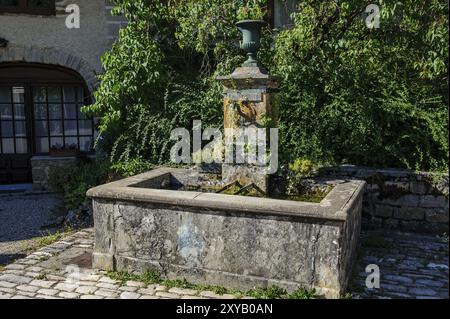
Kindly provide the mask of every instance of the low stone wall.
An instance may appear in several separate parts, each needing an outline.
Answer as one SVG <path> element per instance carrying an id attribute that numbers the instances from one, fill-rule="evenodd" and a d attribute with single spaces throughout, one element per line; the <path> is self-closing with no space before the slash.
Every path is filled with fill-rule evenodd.
<path id="1" fill-rule="evenodd" d="M 95 234 L 95 247 L 93 257 L 93 266 L 99 269 L 134 272 L 143 272 L 150 269 L 160 271 L 167 279 L 184 278 L 196 284 L 213 284 L 244 290 L 256 287 L 280 286 L 290 291 L 303 287 L 308 289 L 315 288 L 319 294 L 331 298 L 338 298 L 345 291 L 356 255 L 361 223 L 362 197 L 365 183 L 361 181 L 337 181 L 332 191 L 319 203 L 312 203 L 197 192 L 146 188 L 166 184 L 173 178 L 180 181 L 191 175 L 192 171 L 160 168 L 147 173 L 94 188 L 88 191 L 88 196 L 93 199 Z"/>
<path id="2" fill-rule="evenodd" d="M 364 196 L 363 215 L 363 227 L 370 228 L 377 228 L 381 227 L 408 231 L 434 233 L 440 234 L 449 230 L 449 176 L 430 173 L 396 169 L 379 169 L 349 166 L 340 166 L 324 169 L 322 173 L 329 176 L 362 180 L 368 182 Z"/>
<path id="3" fill-rule="evenodd" d="M 34 189 L 47 189 L 48 187 L 49 171 L 50 173 L 51 168 L 60 167 L 65 167 L 77 164 L 77 157 L 62 157 L 40 156 L 35 156 L 31 158 L 33 185 Z"/>

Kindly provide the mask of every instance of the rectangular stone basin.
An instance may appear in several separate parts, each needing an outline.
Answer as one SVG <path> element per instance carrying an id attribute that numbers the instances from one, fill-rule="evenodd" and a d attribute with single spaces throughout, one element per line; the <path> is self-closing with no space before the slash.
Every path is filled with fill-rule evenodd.
<path id="1" fill-rule="evenodd" d="M 93 200 L 95 232 L 95 247 L 93 257 L 93 266 L 99 269 L 142 273 L 148 270 L 156 270 L 169 279 L 186 279 L 191 283 L 217 285 L 244 290 L 256 287 L 279 286 L 291 291 L 303 287 L 308 289 L 315 288 L 318 294 L 330 298 L 338 298 L 345 291 L 355 257 L 361 222 L 362 198 L 365 182 L 355 180 L 334 182 L 334 187 L 320 203 L 312 203 L 210 193 L 159 189 L 175 181 L 183 183 L 199 181 L 199 175 L 190 170 L 183 169 L 161 168 L 143 174 L 90 189 L 87 194 Z"/>

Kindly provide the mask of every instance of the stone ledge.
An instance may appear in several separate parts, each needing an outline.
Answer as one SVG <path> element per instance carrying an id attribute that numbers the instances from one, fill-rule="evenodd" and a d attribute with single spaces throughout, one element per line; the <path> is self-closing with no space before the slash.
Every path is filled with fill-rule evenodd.
<path id="1" fill-rule="evenodd" d="M 222 210 L 246 213 L 246 212 L 284 216 L 289 216 L 326 219 L 332 221 L 345 221 L 347 217 L 347 209 L 352 204 L 351 199 L 365 188 L 365 181 L 345 181 L 336 185 L 330 193 L 319 203 L 299 202 L 284 200 L 243 196 L 196 192 L 192 191 L 178 191 L 137 187 L 135 186 L 152 179 L 164 177 L 169 178 L 170 174 L 179 174 L 187 171 L 182 169 L 173 169 L 162 168 L 122 180 L 93 188 L 87 192 L 87 196 L 94 199 L 115 199 L 123 201 L 132 201 L 191 207 Z"/>

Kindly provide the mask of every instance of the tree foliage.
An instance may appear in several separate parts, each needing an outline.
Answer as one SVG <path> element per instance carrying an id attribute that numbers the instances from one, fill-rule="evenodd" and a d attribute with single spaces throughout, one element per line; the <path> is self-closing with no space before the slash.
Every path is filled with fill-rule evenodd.
<path id="1" fill-rule="evenodd" d="M 447 167 L 448 155 L 448 2 L 440 0 L 412 1 L 380 1 L 380 28 L 371 30 L 365 23 L 365 12 L 368 2 L 359 0 L 330 1 L 306 0 L 300 2 L 296 13 L 292 15 L 294 27 L 276 31 L 264 30 L 263 47 L 259 55 L 263 65 L 272 73 L 281 76 L 280 129 L 282 159 L 287 162 L 299 157 L 326 164 L 349 163 L 358 165 L 402 167 L 414 169 L 441 170 Z M 167 162 L 170 148 L 170 131 L 176 127 L 191 127 L 193 119 L 201 119 L 205 125 L 221 126 L 223 116 L 221 88 L 215 77 L 230 72 L 245 59 L 238 46 L 240 36 L 235 26 L 237 12 L 251 0 L 169 0 L 165 1 L 133 0 L 116 0 L 115 12 L 125 14 L 129 24 L 120 33 L 120 37 L 103 59 L 105 73 L 100 76 L 101 84 L 95 95 L 95 104 L 87 107 L 87 111 L 101 115 L 99 146 L 106 150 L 115 161 L 142 158 L 158 163 Z M 264 10 L 265 1 L 256 0 Z"/>

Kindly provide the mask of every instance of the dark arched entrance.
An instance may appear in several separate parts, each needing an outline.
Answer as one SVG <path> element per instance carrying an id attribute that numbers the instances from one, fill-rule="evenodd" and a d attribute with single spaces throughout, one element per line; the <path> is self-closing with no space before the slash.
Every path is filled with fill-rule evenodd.
<path id="1" fill-rule="evenodd" d="M 34 155 L 49 155 L 53 149 L 77 149 L 82 152 L 90 152 L 94 133 L 92 120 L 88 119 L 80 112 L 80 108 L 90 102 L 89 96 L 86 84 L 78 73 L 68 69 L 39 64 L 19 63 L 0 63 L 0 184 L 22 183 L 31 182 L 31 175 L 30 158 Z"/>

